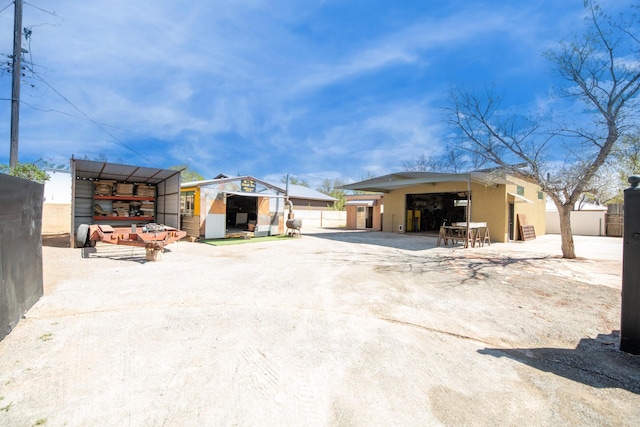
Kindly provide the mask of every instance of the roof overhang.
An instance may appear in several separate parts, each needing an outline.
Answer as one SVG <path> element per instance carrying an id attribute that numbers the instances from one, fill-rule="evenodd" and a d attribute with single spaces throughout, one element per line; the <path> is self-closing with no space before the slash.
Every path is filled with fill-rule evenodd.
<path id="1" fill-rule="evenodd" d="M 180 174 L 181 170 L 174 170 L 154 168 L 103 162 L 86 160 L 72 159 L 74 166 L 72 169 L 75 174 L 75 179 L 106 180 L 113 180 L 127 182 L 145 183 L 154 185 Z"/>
<path id="2" fill-rule="evenodd" d="M 377 200 L 353 200 L 345 202 L 345 206 L 364 206 L 371 207 L 377 205 Z"/>
<path id="3" fill-rule="evenodd" d="M 285 196 L 283 195 L 270 194 L 262 193 L 239 192 L 230 191 L 222 191 L 223 194 L 234 196 L 255 197 L 259 197 L 280 198 L 285 198 Z"/>
<path id="4" fill-rule="evenodd" d="M 514 193 L 508 192 L 507 194 L 507 198 L 509 202 L 520 203 L 526 203 L 533 204 L 534 202 L 524 197 Z"/>
<path id="5" fill-rule="evenodd" d="M 342 186 L 341 188 L 347 190 L 352 190 L 387 193 L 391 191 L 423 184 L 433 184 L 444 182 L 479 183 L 485 185 L 507 185 L 513 183 L 503 178 L 498 177 L 494 175 L 480 172 L 475 172 L 458 174 L 421 172 L 409 172 L 409 173 L 393 174 L 356 183 Z"/>

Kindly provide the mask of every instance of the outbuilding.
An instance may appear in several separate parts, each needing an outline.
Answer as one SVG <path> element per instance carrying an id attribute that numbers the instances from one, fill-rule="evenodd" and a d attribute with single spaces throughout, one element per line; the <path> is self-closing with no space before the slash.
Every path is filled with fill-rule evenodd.
<path id="1" fill-rule="evenodd" d="M 214 179 L 182 183 L 181 189 L 181 201 L 182 227 L 191 237 L 208 239 L 223 238 L 239 233 L 253 233 L 254 237 L 284 234 L 285 218 L 285 190 L 281 188 L 251 176 L 241 176 L 231 177 L 224 175 L 220 175 Z"/>
<path id="2" fill-rule="evenodd" d="M 346 212 L 346 229 L 356 229 L 378 231 L 382 231 L 383 205 L 383 194 L 371 194 L 350 195 L 346 196 L 345 208 Z"/>
<path id="3" fill-rule="evenodd" d="M 463 222 L 486 223 L 492 241 L 503 242 L 514 240 L 524 240 L 527 236 L 522 232 L 530 230 L 539 236 L 545 234 L 545 195 L 536 183 L 522 177 L 502 174 L 497 171 L 478 171 L 458 174 L 425 172 L 399 172 L 343 186 L 344 190 L 353 190 L 384 194 L 384 214 L 381 219 L 383 231 L 394 232 L 438 232 L 441 226 Z"/>
<path id="4" fill-rule="evenodd" d="M 180 186 L 181 180 L 180 171 L 77 159 L 70 159 L 71 182 L 71 247 L 75 246 L 77 229 L 82 224 L 102 224 L 117 227 L 123 227 L 140 224 L 155 223 L 177 228 L 180 226 Z"/>

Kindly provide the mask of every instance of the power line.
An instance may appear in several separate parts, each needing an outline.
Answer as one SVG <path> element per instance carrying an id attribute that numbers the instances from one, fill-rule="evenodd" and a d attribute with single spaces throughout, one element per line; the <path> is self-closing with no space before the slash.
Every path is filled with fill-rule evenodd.
<path id="1" fill-rule="evenodd" d="M 114 135 L 106 129 L 103 125 L 96 121 L 84 112 L 74 104 L 67 98 L 39 75 L 35 70 L 31 69 L 32 74 L 45 84 L 48 87 L 59 96 L 73 108 L 81 114 L 85 118 L 112 138 L 119 144 L 122 146 L 148 162 L 152 165 L 159 166 L 149 159 L 129 146 Z"/>
<path id="2" fill-rule="evenodd" d="M 4 8 L 0 9 L 0 13 L 1 13 L 13 4 L 13 2 L 11 2 L 7 4 Z"/>
<path id="3" fill-rule="evenodd" d="M 21 98 L 20 103 L 21 105 L 25 105 L 33 110 L 42 112 L 47 113 L 55 113 L 69 117 L 73 118 L 80 119 L 84 118 L 84 116 L 75 115 L 68 112 L 50 108 L 42 108 L 34 105 L 28 102 Z M 100 126 L 113 129 L 118 130 L 132 134 L 137 135 L 144 136 L 148 136 L 144 133 L 140 132 L 118 126 L 102 122 L 95 121 L 96 124 L 97 122 Z M 154 140 L 165 143 L 170 144 L 174 144 L 174 142 L 170 142 L 157 137 L 153 137 Z M 11 101 L 11 98 L 0 98 L 0 101 Z"/>
<path id="4" fill-rule="evenodd" d="M 40 7 L 29 3 L 25 1 L 24 4 L 27 5 L 28 5 L 43 12 L 48 14 L 59 18 L 55 11 L 52 11 L 46 10 Z"/>

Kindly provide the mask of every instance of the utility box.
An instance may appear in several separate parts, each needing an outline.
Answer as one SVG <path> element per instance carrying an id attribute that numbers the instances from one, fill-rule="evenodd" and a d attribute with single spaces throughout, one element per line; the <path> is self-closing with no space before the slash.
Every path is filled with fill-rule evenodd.
<path id="1" fill-rule="evenodd" d="M 628 180 L 632 187 L 624 191 L 623 255 L 622 297 L 620 343 L 620 350 L 632 354 L 640 355 L 640 186 L 640 176 L 631 176 Z"/>

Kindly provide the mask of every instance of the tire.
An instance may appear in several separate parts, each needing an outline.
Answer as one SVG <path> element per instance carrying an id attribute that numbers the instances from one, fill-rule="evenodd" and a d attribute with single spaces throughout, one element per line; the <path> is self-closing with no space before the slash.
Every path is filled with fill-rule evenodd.
<path id="1" fill-rule="evenodd" d="M 89 225 L 85 224 L 80 224 L 78 227 L 76 235 L 76 247 L 81 248 L 86 247 L 88 242 L 89 234 Z"/>

